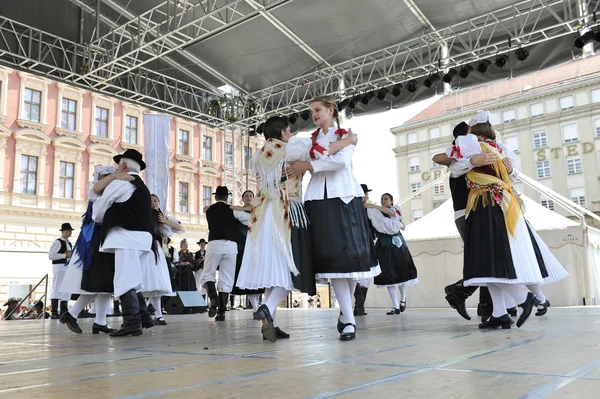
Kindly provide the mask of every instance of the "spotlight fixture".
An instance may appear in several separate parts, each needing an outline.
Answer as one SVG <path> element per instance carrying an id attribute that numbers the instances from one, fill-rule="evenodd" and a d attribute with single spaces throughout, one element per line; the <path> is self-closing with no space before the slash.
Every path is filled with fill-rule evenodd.
<path id="1" fill-rule="evenodd" d="M 347 120 L 353 119 L 352 118 L 354 115 L 353 111 L 349 110 L 347 111 L 345 116 Z"/>
<path id="2" fill-rule="evenodd" d="M 369 93 L 365 93 L 361 99 L 360 102 L 365 105 L 368 105 L 369 101 L 375 96 L 374 92 L 367 92 Z"/>
<path id="3" fill-rule="evenodd" d="M 301 113 L 301 118 L 305 121 L 307 121 L 310 117 L 310 111 L 306 110 Z"/>
<path id="4" fill-rule="evenodd" d="M 264 127 L 264 123 L 260 123 L 262 124 L 259 124 L 256 130 L 257 135 L 258 134 L 262 134 L 263 132 Z"/>
<path id="5" fill-rule="evenodd" d="M 515 51 L 515 54 L 518 60 L 522 62 L 526 60 L 527 59 L 529 55 L 529 51 L 525 48 L 520 48 Z"/>
<path id="6" fill-rule="evenodd" d="M 497 56 L 495 61 L 495 65 L 500 68 L 504 68 L 507 65 L 509 58 L 506 54 L 502 54 Z"/>
<path id="7" fill-rule="evenodd" d="M 439 73 L 438 75 L 437 73 L 429 76 L 424 82 L 424 86 L 428 88 L 431 88 L 433 84 L 437 83 L 440 79 Z"/>
<path id="8" fill-rule="evenodd" d="M 348 104 L 348 108 L 353 110 L 354 109 L 356 108 L 356 104 L 360 101 L 360 97 L 356 96 L 350 100 Z"/>
<path id="9" fill-rule="evenodd" d="M 397 84 L 393 86 L 392 90 L 392 94 L 394 97 L 398 97 L 399 96 L 401 92 L 403 87 L 402 84 Z"/>
<path id="10" fill-rule="evenodd" d="M 292 113 L 288 118 L 289 123 L 293 125 L 294 124 L 295 124 L 298 118 L 298 114 L 296 113 Z"/>
<path id="11" fill-rule="evenodd" d="M 458 72 L 455 68 L 451 68 L 443 77 L 443 80 L 444 82 L 449 84 L 458 74 Z"/>
<path id="12" fill-rule="evenodd" d="M 257 129 L 256 124 L 248 129 L 248 135 L 252 137 L 257 135 Z"/>
<path id="13" fill-rule="evenodd" d="M 594 39 L 596 42 L 600 42 L 600 30 L 596 32 L 594 38 Z"/>
<path id="14" fill-rule="evenodd" d="M 418 83 L 417 81 L 413 79 L 407 83 L 407 89 L 410 93 L 414 93 L 417 89 L 418 87 Z"/>
<path id="15" fill-rule="evenodd" d="M 349 102 L 349 100 L 347 99 L 345 99 L 339 103 L 338 104 L 338 111 L 342 111 L 348 106 Z"/>
<path id="16" fill-rule="evenodd" d="M 591 42 L 595 38 L 596 34 L 595 32 L 590 30 L 577 38 L 574 43 L 574 47 L 578 48 L 582 48 L 587 44 Z"/>
<path id="17" fill-rule="evenodd" d="M 389 92 L 387 88 L 383 87 L 385 88 L 378 89 L 380 90 L 377 93 L 377 99 L 381 101 L 383 101 L 386 97 L 388 93 Z"/>
<path id="18" fill-rule="evenodd" d="M 490 66 L 491 66 L 492 62 L 488 60 L 484 60 L 480 62 L 477 67 L 478 72 L 482 73 L 482 74 L 486 73 Z"/>
<path id="19" fill-rule="evenodd" d="M 465 79 L 466 79 L 473 70 L 474 68 L 470 65 L 466 65 L 462 67 L 459 73 L 460 78 Z"/>

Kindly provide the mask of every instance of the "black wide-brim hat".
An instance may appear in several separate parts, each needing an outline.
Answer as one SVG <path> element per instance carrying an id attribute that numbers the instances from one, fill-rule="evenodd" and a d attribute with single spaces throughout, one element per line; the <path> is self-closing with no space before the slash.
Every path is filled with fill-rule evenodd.
<path id="1" fill-rule="evenodd" d="M 197 242 L 198 245 L 203 244 L 207 244 L 207 241 L 203 238 L 201 239 Z"/>
<path id="2" fill-rule="evenodd" d="M 142 159 L 142 155 L 139 151 L 132 149 L 127 149 L 123 154 L 119 154 L 113 157 L 113 159 L 118 165 L 122 158 L 125 158 L 130 159 L 136 162 L 140 165 L 140 170 L 144 170 L 146 168 L 146 164 L 145 163 Z"/>
<path id="3" fill-rule="evenodd" d="M 214 195 L 229 195 L 230 193 L 227 187 L 225 186 L 218 186 L 213 194 Z"/>
<path id="4" fill-rule="evenodd" d="M 365 193 L 373 191 L 371 189 L 370 190 L 366 184 L 361 184 L 361 186 L 363 190 Z"/>
<path id="5" fill-rule="evenodd" d="M 71 230 L 71 231 L 74 230 L 70 224 L 71 223 L 63 223 L 61 226 L 61 227 L 60 231 Z"/>

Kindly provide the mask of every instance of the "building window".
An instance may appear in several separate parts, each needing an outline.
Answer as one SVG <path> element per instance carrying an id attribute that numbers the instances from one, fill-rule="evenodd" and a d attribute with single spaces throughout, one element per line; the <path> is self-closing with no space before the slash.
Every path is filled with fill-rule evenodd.
<path id="1" fill-rule="evenodd" d="M 559 103 L 560 101 L 560 106 L 561 110 L 566 110 L 574 107 L 574 100 L 573 96 L 566 96 L 568 97 L 564 97 L 560 98 Z"/>
<path id="2" fill-rule="evenodd" d="M 569 157 L 571 158 L 567 158 L 567 166 L 568 174 L 573 174 L 582 173 L 582 167 L 581 158 L 579 157 Z"/>
<path id="3" fill-rule="evenodd" d="M 184 130 L 180 129 L 178 135 L 178 154 L 187 156 L 190 155 L 189 152 L 189 131 Z"/>
<path id="4" fill-rule="evenodd" d="M 411 191 L 413 194 L 420 190 L 421 188 L 421 184 L 420 182 L 418 183 L 412 183 L 411 186 Z M 422 197 L 422 193 L 418 193 L 417 195 L 412 198 L 420 198 Z"/>
<path id="5" fill-rule="evenodd" d="M 37 168 L 38 158 L 34 156 L 21 155 L 21 164 L 20 175 L 21 193 L 23 194 L 36 195 L 37 172 Z"/>
<path id="6" fill-rule="evenodd" d="M 421 209 L 417 209 L 412 211 L 413 221 L 416 221 L 423 217 L 423 211 Z"/>
<path id="7" fill-rule="evenodd" d="M 537 162 L 537 173 L 538 179 L 547 178 L 551 177 L 550 162 L 549 160 L 545 160 L 547 161 Z"/>
<path id="8" fill-rule="evenodd" d="M 429 137 L 431 139 L 435 139 L 440 137 L 441 136 L 440 129 L 438 128 L 433 128 L 429 130 Z"/>
<path id="9" fill-rule="evenodd" d="M 62 101 L 61 126 L 63 129 L 67 129 L 72 131 L 76 130 L 76 116 L 77 102 L 74 100 L 63 98 Z"/>
<path id="10" fill-rule="evenodd" d="M 513 110 L 503 111 L 503 121 L 504 123 L 508 123 L 512 122 L 516 120 L 515 111 Z"/>
<path id="11" fill-rule="evenodd" d="M 420 171 L 419 157 L 412 157 L 410 158 L 409 159 L 409 166 L 410 172 L 416 172 Z"/>
<path id="12" fill-rule="evenodd" d="M 600 137 L 600 119 L 596 119 L 595 122 L 595 127 L 596 137 Z"/>
<path id="13" fill-rule="evenodd" d="M 188 183 L 180 182 L 179 183 L 179 212 L 182 213 L 188 213 Z"/>
<path id="14" fill-rule="evenodd" d="M 413 144 L 418 142 L 418 133 L 409 133 L 407 137 L 408 145 Z"/>
<path id="15" fill-rule="evenodd" d="M 569 125 L 565 125 L 562 127 L 563 135 L 563 139 L 565 143 L 574 142 L 578 141 L 578 137 L 577 126 L 576 124 L 567 124 Z"/>
<path id="16" fill-rule="evenodd" d="M 208 161 L 212 161 L 212 137 L 208 136 L 203 136 L 202 141 L 202 159 Z"/>
<path id="17" fill-rule="evenodd" d="M 245 148 L 244 146 L 244 157 L 246 171 L 250 169 L 250 162 L 252 158 L 252 150 L 251 148 L 246 146 Z"/>
<path id="18" fill-rule="evenodd" d="M 126 115 L 125 126 L 125 142 L 131 144 L 137 144 L 137 136 L 138 122 L 138 118 L 134 116 Z"/>
<path id="19" fill-rule="evenodd" d="M 596 90 L 592 90 L 591 95 L 592 99 L 592 103 L 599 103 L 600 101 L 600 89 L 594 89 Z"/>
<path id="20" fill-rule="evenodd" d="M 505 144 L 509 151 L 511 151 L 516 154 L 520 153 L 519 152 L 519 145 L 518 136 L 511 136 L 513 137 L 509 137 L 505 138 Z"/>
<path id="21" fill-rule="evenodd" d="M 234 166 L 233 165 L 233 147 L 232 143 L 226 141 L 225 146 L 225 166 L 230 167 Z"/>
<path id="22" fill-rule="evenodd" d="M 545 132 L 534 132 L 533 135 L 533 140 L 534 148 L 544 148 L 548 146 L 547 139 L 547 133 Z"/>
<path id="23" fill-rule="evenodd" d="M 36 122 L 40 122 L 41 108 L 41 92 L 39 91 L 26 88 L 25 91 L 23 109 L 23 115 L 24 119 L 29 121 Z"/>
<path id="24" fill-rule="evenodd" d="M 585 189 L 583 188 L 578 188 L 576 189 L 571 189 L 570 192 L 571 197 L 572 201 L 579 205 L 580 206 L 586 208 Z"/>
<path id="25" fill-rule="evenodd" d="M 58 195 L 62 198 L 69 199 L 73 199 L 74 167 L 74 163 L 64 162 L 61 161 L 59 165 L 59 191 Z"/>
<path id="26" fill-rule="evenodd" d="M 445 185 L 442 183 L 438 184 L 435 184 L 434 187 L 434 195 L 441 195 L 445 194 Z"/>
<path id="27" fill-rule="evenodd" d="M 543 115 L 543 103 L 536 103 L 538 104 L 534 104 L 530 105 L 530 111 L 531 117 L 535 117 L 538 116 Z"/>
<path id="28" fill-rule="evenodd" d="M 109 110 L 105 108 L 97 107 L 96 106 L 95 125 L 95 135 L 102 137 L 108 137 L 108 114 Z"/>
<path id="29" fill-rule="evenodd" d="M 203 186 L 202 196 L 203 206 L 203 207 L 207 207 L 211 205 L 212 192 L 212 188 L 209 186 Z"/>
<path id="30" fill-rule="evenodd" d="M 555 206 L 554 201 L 546 198 L 544 198 L 540 200 L 541 205 L 550 210 L 553 211 L 555 210 Z"/>

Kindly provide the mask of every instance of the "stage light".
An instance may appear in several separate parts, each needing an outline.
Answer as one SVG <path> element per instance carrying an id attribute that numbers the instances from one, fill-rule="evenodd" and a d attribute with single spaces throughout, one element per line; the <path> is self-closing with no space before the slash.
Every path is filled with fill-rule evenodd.
<path id="1" fill-rule="evenodd" d="M 259 124 L 256 130 L 256 133 L 261 134 L 263 133 L 264 123 L 260 123 L 262 124 Z"/>
<path id="2" fill-rule="evenodd" d="M 294 113 L 290 115 L 288 119 L 289 123 L 293 125 L 294 124 L 295 124 L 298 118 L 298 114 L 296 113 Z"/>
<path id="3" fill-rule="evenodd" d="M 438 75 L 437 73 L 429 76 L 424 82 L 424 86 L 428 88 L 431 88 L 433 84 L 437 83 L 440 79 L 439 73 Z"/>
<path id="4" fill-rule="evenodd" d="M 415 80 L 410 80 L 407 85 L 407 90 L 411 93 L 413 93 L 417 90 L 418 86 L 418 82 Z"/>
<path id="5" fill-rule="evenodd" d="M 495 65 L 500 68 L 504 68 L 507 65 L 509 58 L 507 55 L 504 54 L 496 56 Z"/>
<path id="6" fill-rule="evenodd" d="M 518 60 L 522 62 L 526 60 L 527 59 L 529 55 L 529 51 L 525 48 L 520 48 L 515 51 L 515 54 Z"/>
<path id="7" fill-rule="evenodd" d="M 306 110 L 301 113 L 301 118 L 305 121 L 307 121 L 310 117 L 310 111 Z"/>
<path id="8" fill-rule="evenodd" d="M 339 102 L 337 106 L 338 106 L 338 111 L 342 111 L 348 106 L 349 100 L 347 99 L 342 100 L 344 101 Z"/>
<path id="9" fill-rule="evenodd" d="M 256 125 L 253 126 L 248 129 L 248 135 L 251 136 L 256 136 L 257 134 L 257 129 Z"/>
<path id="10" fill-rule="evenodd" d="M 487 72 L 491 64 L 491 61 L 487 60 L 484 60 L 480 62 L 477 67 L 478 72 L 483 73 Z"/>
<path id="11" fill-rule="evenodd" d="M 594 40 L 596 33 L 590 30 L 577 38 L 574 43 L 574 47 L 578 48 L 582 48 L 587 44 Z"/>
<path id="12" fill-rule="evenodd" d="M 396 84 L 392 89 L 392 94 L 394 97 L 398 97 L 401 93 L 403 87 L 402 84 Z"/>
<path id="13" fill-rule="evenodd" d="M 470 65 L 466 65 L 462 67 L 459 73 L 460 78 L 465 79 L 466 79 L 473 70 L 474 68 Z"/>
<path id="14" fill-rule="evenodd" d="M 600 42 L 600 30 L 596 32 L 594 38 L 594 39 L 596 42 Z"/>
<path id="15" fill-rule="evenodd" d="M 367 92 L 369 93 L 365 93 L 361 99 L 360 102 L 365 105 L 368 105 L 369 101 L 375 96 L 374 92 Z"/>
<path id="16" fill-rule="evenodd" d="M 356 104 L 360 101 L 360 98 L 357 96 L 355 96 L 349 101 L 348 106 L 349 109 L 354 109 L 356 108 Z"/>
<path id="17" fill-rule="evenodd" d="M 455 68 L 451 68 L 443 77 L 443 80 L 444 82 L 449 84 L 458 74 L 458 72 Z"/>
<path id="18" fill-rule="evenodd" d="M 385 87 L 378 90 L 377 96 L 378 100 L 383 101 L 386 97 L 388 93 L 389 92 L 387 88 L 386 89 Z"/>

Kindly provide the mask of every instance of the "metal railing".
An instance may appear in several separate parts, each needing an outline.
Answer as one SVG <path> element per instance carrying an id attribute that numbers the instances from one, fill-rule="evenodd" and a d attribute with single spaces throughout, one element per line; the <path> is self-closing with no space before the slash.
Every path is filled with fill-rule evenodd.
<path id="1" fill-rule="evenodd" d="M 37 288 L 45 281 L 44 295 L 40 299 L 36 300 L 36 303 L 42 300 L 46 302 L 48 287 L 48 274 L 46 274 L 29 292 L 19 303 L 15 308 L 7 312 L 3 318 L 8 319 L 13 315 L 17 309 L 19 309 L 26 300 L 30 298 Z M 42 310 L 41 314 L 36 318 L 44 320 L 46 311 L 44 306 L 43 312 Z M 27 312 L 21 319 L 22 319 L 31 312 Z"/>

